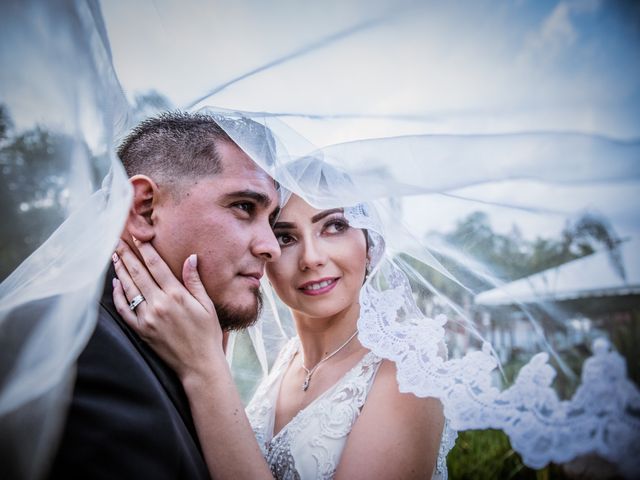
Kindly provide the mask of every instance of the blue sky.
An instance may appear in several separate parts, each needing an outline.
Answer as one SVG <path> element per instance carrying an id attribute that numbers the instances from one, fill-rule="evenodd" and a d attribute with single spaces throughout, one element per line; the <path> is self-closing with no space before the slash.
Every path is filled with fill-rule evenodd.
<path id="1" fill-rule="evenodd" d="M 608 0 L 552 1 L 548 0 L 437 2 L 395 2 L 383 0 L 343 2 L 175 1 L 149 0 L 128 2 L 102 2 L 117 72 L 128 96 L 153 88 L 169 97 L 176 106 L 183 106 L 230 80 L 232 84 L 201 104 L 252 111 L 291 112 L 318 115 L 353 114 L 357 117 L 330 120 L 287 117 L 286 121 L 318 146 L 365 138 L 412 134 L 470 134 L 563 131 L 600 135 L 626 141 L 640 139 L 640 31 L 637 8 L 630 2 Z M 573 189 L 524 181 L 512 185 L 501 179 L 496 184 L 461 192 L 484 201 L 552 207 L 564 213 L 589 208 L 610 216 L 623 235 L 640 230 L 635 198 L 640 191 L 636 182 Z M 532 235 L 557 232 L 565 222 L 561 214 L 553 218 L 490 207 L 491 216 L 498 229 L 508 230 L 516 218 L 525 234 Z M 474 205 L 464 202 L 431 198 L 407 201 L 406 211 L 412 216 L 430 202 L 439 205 L 439 217 L 424 221 L 424 229 L 446 228 Z M 276 64 L 234 83 L 234 79 L 272 62 Z"/>

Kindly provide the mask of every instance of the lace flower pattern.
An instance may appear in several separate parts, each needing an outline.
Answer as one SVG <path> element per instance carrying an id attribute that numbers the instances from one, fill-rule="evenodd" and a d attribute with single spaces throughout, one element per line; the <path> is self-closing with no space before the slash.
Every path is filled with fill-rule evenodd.
<path id="1" fill-rule="evenodd" d="M 640 470 L 640 390 L 628 379 L 625 361 L 604 338 L 593 343 L 593 355 L 583 363 L 580 386 L 569 401 L 560 400 L 551 385 L 557 372 L 548 363 L 548 354 L 543 352 L 536 355 L 521 369 L 513 385 L 503 390 L 493 387 L 492 374 L 498 364 L 488 343 L 483 344 L 482 351 L 469 351 L 460 359 L 447 359 L 443 352 L 446 317 L 426 318 L 415 303 L 408 279 L 400 268 L 385 258 L 383 233 L 377 217 L 365 203 L 344 209 L 351 227 L 366 229 L 373 240 L 369 253 L 382 281 L 377 281 L 381 289 L 374 288 L 371 274 L 360 293 L 361 312 L 358 324 L 360 342 L 377 355 L 395 362 L 400 390 L 424 397 L 438 397 L 443 404 L 447 424 L 456 430 L 499 428 L 509 436 L 512 447 L 521 454 L 524 463 L 533 468 L 540 468 L 551 462 L 564 463 L 584 454 L 595 453 L 618 466 L 622 475 L 633 479 Z M 448 430 L 444 434 L 441 450 L 447 453 L 455 442 L 456 432 Z"/>
<path id="2" fill-rule="evenodd" d="M 481 351 L 470 351 L 463 358 L 446 360 L 438 351 L 444 340 L 445 316 L 415 318 L 405 311 L 407 280 L 402 272 L 397 270 L 386 278 L 389 284 L 385 290 L 379 291 L 367 283 L 361 292 L 361 314 L 358 324 L 360 342 L 381 357 L 396 362 L 400 390 L 424 397 L 436 397 L 442 401 L 447 420 L 455 430 L 494 428 L 502 430 L 509 436 L 513 448 L 521 454 L 525 463 L 533 468 L 541 468 L 550 462 L 565 463 L 581 455 L 593 452 L 618 465 L 623 475 L 631 477 L 640 470 L 640 390 L 627 378 L 625 360 L 602 338 L 593 344 L 593 355 L 583 365 L 581 385 L 569 401 L 561 401 L 551 386 L 556 372 L 548 363 L 548 354 L 538 353 L 521 369 L 514 384 L 502 391 L 492 385 L 491 374 L 498 364 L 486 343 Z"/>

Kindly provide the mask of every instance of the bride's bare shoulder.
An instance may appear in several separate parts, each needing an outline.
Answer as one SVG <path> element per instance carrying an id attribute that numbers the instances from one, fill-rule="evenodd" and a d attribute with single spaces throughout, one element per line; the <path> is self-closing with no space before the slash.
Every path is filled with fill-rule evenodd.
<path id="1" fill-rule="evenodd" d="M 444 424 L 442 407 L 439 400 L 431 398 L 419 398 L 409 393 L 400 392 L 397 381 L 395 363 L 383 359 L 359 417 L 353 427 L 346 444 L 342 459 L 335 478 L 429 478 L 435 466 Z M 388 451 L 393 451 L 394 455 L 389 458 Z"/>
<path id="2" fill-rule="evenodd" d="M 381 407 L 388 403 L 388 406 L 399 406 L 417 408 L 436 416 L 442 416 L 442 420 L 444 420 L 441 403 L 439 400 L 432 398 L 420 398 L 410 393 L 404 393 L 400 391 L 397 378 L 397 369 L 395 363 L 389 360 L 383 360 L 379 368 L 366 403 L 372 402 L 374 405 L 379 403 Z"/>

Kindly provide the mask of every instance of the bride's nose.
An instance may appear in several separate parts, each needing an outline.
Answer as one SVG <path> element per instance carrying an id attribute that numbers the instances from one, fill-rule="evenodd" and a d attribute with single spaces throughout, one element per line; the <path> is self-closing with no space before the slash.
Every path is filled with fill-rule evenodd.
<path id="1" fill-rule="evenodd" d="M 303 271 L 320 267 L 326 264 L 327 260 L 327 253 L 317 238 L 312 237 L 308 237 L 302 241 L 302 245 L 301 254 L 299 260 L 299 268 Z"/>

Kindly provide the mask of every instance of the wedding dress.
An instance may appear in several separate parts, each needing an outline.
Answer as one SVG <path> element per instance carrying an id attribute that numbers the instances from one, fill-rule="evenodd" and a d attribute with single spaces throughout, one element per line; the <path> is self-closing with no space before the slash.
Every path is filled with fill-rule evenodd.
<path id="1" fill-rule="evenodd" d="M 359 362 L 332 386 L 295 415 L 292 420 L 278 432 L 274 432 L 275 412 L 280 385 L 287 368 L 300 347 L 299 339 L 295 336 L 285 345 L 269 376 L 261 383 L 246 411 L 260 447 L 271 469 L 273 475 L 278 479 L 330 479 L 334 477 L 348 436 L 366 401 L 380 365 L 383 359 L 372 352 L 366 353 Z M 447 479 L 446 456 L 454 441 L 447 425 L 445 425 L 433 479 Z"/>

